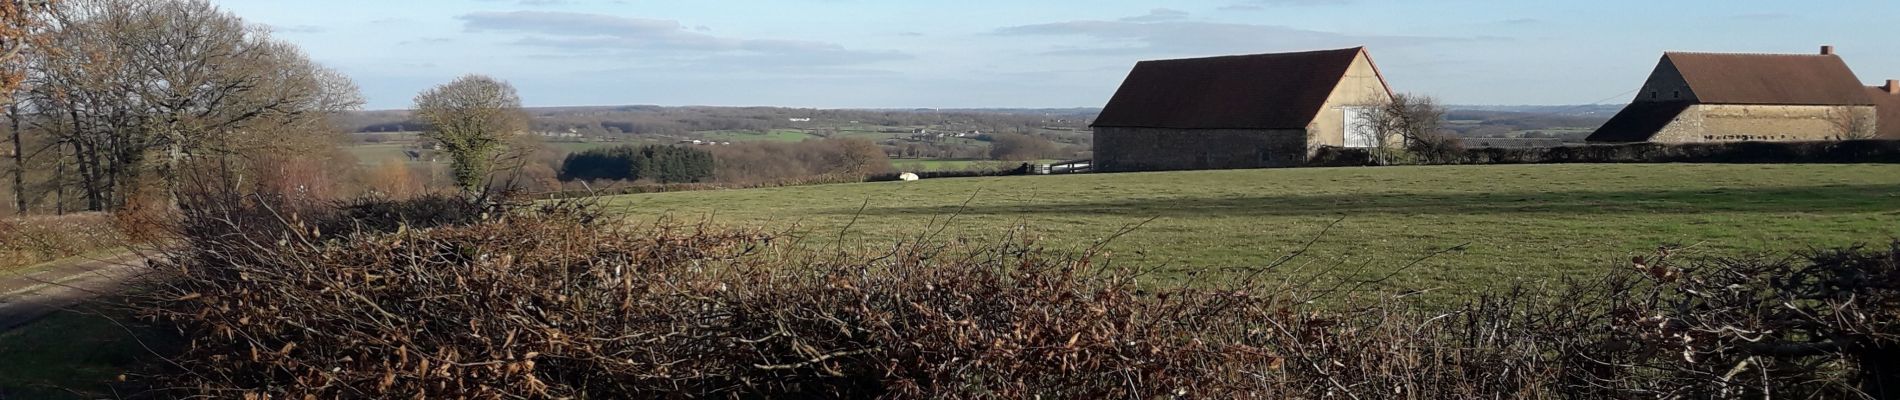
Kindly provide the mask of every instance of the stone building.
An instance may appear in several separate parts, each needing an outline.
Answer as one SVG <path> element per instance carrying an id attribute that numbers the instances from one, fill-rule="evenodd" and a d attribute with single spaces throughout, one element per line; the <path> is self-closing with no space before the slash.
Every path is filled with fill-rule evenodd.
<path id="1" fill-rule="evenodd" d="M 1321 146 L 1371 147 L 1377 142 L 1360 121 L 1372 106 L 1389 102 L 1393 95 L 1366 50 L 1362 47 L 1336 50 L 1139 62 L 1092 126 L 1094 130 L 1094 169 L 1107 172 L 1275 167 L 1301 165 Z"/>
<path id="2" fill-rule="evenodd" d="M 1671 52 L 1665 54 L 1631 104 L 1588 137 L 1587 141 L 1609 143 L 1648 142 L 1682 143 L 1753 141 L 1809 141 L 1872 138 L 1880 133 L 1882 123 L 1900 127 L 1900 120 L 1882 121 L 1875 100 L 1888 100 L 1869 96 L 1873 91 L 1865 87 L 1830 46 L 1824 46 L 1819 54 L 1734 54 Z"/>
<path id="3" fill-rule="evenodd" d="M 1900 140 L 1900 80 L 1888 79 L 1884 86 L 1876 86 L 1867 88 L 1869 94 L 1877 108 L 1877 138 L 1893 140 Z"/>

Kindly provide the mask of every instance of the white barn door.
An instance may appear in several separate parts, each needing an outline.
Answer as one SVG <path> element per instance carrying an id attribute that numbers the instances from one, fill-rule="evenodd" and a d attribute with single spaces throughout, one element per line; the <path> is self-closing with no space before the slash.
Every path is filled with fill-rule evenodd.
<path id="1" fill-rule="evenodd" d="M 1348 148 L 1372 148 L 1378 145 L 1372 129 L 1366 123 L 1367 107 L 1343 107 L 1344 117 L 1343 122 L 1344 146 Z"/>

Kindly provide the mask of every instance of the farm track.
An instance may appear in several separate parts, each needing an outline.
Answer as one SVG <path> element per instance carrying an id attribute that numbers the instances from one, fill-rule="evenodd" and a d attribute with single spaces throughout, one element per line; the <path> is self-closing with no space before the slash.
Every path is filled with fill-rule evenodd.
<path id="1" fill-rule="evenodd" d="M 115 292 L 126 283 L 143 275 L 146 258 L 136 253 L 126 253 L 107 257 L 60 261 L 33 271 L 0 278 L 0 332 L 21 327 L 49 314 L 80 304 L 90 299 Z"/>

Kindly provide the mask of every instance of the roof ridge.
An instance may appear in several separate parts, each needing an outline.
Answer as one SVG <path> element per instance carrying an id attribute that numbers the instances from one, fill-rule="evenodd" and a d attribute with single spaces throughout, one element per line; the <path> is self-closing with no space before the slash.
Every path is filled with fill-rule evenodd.
<path id="1" fill-rule="evenodd" d="M 1724 55 L 1747 56 L 1778 56 L 1801 57 L 1839 57 L 1839 54 L 1817 54 L 1795 53 L 1772 53 L 1750 52 L 1710 52 L 1688 51 L 1666 51 L 1664 55 Z"/>
<path id="2" fill-rule="evenodd" d="M 1290 56 L 1307 55 L 1325 53 L 1334 53 L 1357 52 L 1366 50 L 1366 45 L 1346 48 L 1296 51 L 1290 52 L 1264 53 L 1209 56 L 1166 59 L 1145 60 L 1148 61 L 1169 61 L 1202 60 L 1233 58 L 1240 58 L 1270 56 Z"/>

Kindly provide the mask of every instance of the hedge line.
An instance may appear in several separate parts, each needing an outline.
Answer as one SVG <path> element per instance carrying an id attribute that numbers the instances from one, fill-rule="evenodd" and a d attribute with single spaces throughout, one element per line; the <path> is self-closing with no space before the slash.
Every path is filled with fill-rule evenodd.
<path id="1" fill-rule="evenodd" d="M 1452 150 L 1448 153 L 1415 157 L 1407 164 L 1445 165 L 1584 163 L 1900 163 L 1900 141 L 1882 140 L 1855 140 L 1851 141 L 1689 143 L 1676 144 L 1648 143 L 1567 146 L 1542 148 L 1485 148 Z M 1365 149 L 1324 147 L 1309 161 L 1308 166 L 1359 166 L 1376 165 L 1370 152 Z"/>

